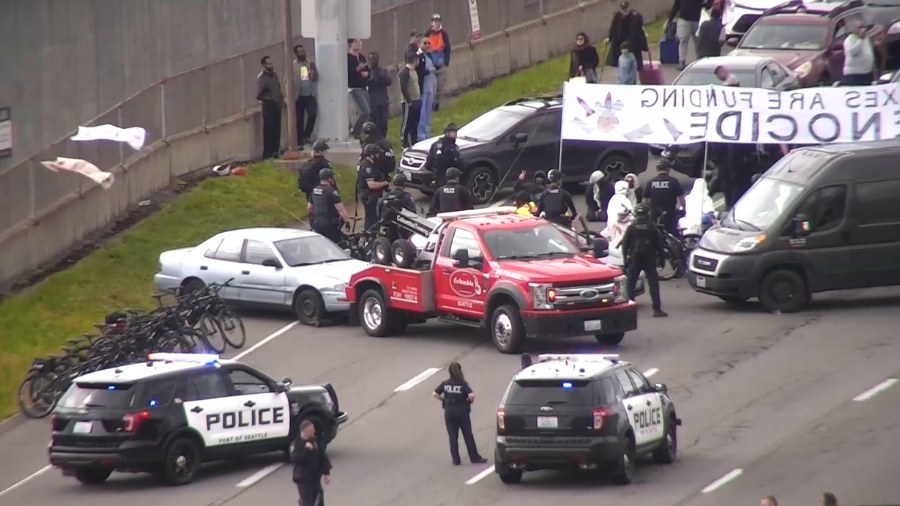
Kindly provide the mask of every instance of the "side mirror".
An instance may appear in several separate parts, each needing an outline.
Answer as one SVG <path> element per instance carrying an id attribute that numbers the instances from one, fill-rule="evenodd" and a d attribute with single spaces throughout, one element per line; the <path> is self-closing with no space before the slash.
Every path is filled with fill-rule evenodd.
<path id="1" fill-rule="evenodd" d="M 739 39 L 735 37 L 731 37 L 726 40 L 725 43 L 728 47 L 734 48 L 737 47 L 738 43 L 739 43 Z"/>
<path id="2" fill-rule="evenodd" d="M 281 264 L 277 259 L 273 258 L 268 258 L 263 261 L 262 265 L 266 267 L 272 267 L 278 269 L 279 269 L 283 266 Z"/>
<path id="3" fill-rule="evenodd" d="M 292 381 L 291 378 L 287 377 L 284 377 L 282 380 L 282 384 L 287 388 L 288 388 L 292 385 Z"/>
<path id="4" fill-rule="evenodd" d="M 810 224 L 805 215 L 801 214 L 792 219 L 792 233 L 794 237 L 805 237 L 809 235 L 811 231 Z"/>
<path id="5" fill-rule="evenodd" d="M 515 144 L 524 144 L 528 139 L 528 135 L 525 133 L 518 133 L 513 135 L 512 139 Z"/>
<path id="6" fill-rule="evenodd" d="M 666 394 L 667 392 L 667 385 L 660 383 L 658 383 L 654 385 L 654 389 L 656 392 Z"/>
<path id="7" fill-rule="evenodd" d="M 596 258 L 606 258 L 609 254 L 609 242 L 604 238 L 601 237 L 593 239 L 592 244 L 593 253 Z"/>
<path id="8" fill-rule="evenodd" d="M 470 266 L 470 261 L 467 249 L 459 249 L 453 256 L 453 266 L 459 268 L 466 268 Z"/>
<path id="9" fill-rule="evenodd" d="M 287 391 L 288 387 L 285 385 L 281 383 L 277 383 L 274 385 L 274 389 L 276 393 L 283 393 Z"/>

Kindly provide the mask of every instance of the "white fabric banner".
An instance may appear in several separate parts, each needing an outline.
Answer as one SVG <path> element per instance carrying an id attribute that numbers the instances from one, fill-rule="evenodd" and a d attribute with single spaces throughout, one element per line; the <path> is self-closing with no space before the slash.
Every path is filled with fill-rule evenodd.
<path id="1" fill-rule="evenodd" d="M 102 171 L 97 167 L 91 163 L 84 160 L 59 157 L 53 161 L 40 162 L 47 168 L 55 172 L 62 171 L 68 171 L 80 174 L 91 179 L 101 186 L 105 189 L 109 189 L 115 181 L 114 174 Z"/>
<path id="2" fill-rule="evenodd" d="M 716 86 L 654 86 L 565 83 L 561 138 L 569 140 L 632 142 L 664 145 L 709 142 L 777 144 L 814 144 L 868 141 L 900 137 L 900 84 L 858 87 L 812 88 L 782 92 L 763 89 Z"/>
<path id="3" fill-rule="evenodd" d="M 70 139 L 74 141 L 84 141 L 107 140 L 126 143 L 135 150 L 140 150 L 144 145 L 146 138 L 146 130 L 140 127 L 122 128 L 109 124 L 92 127 L 78 126 L 78 132 Z"/>

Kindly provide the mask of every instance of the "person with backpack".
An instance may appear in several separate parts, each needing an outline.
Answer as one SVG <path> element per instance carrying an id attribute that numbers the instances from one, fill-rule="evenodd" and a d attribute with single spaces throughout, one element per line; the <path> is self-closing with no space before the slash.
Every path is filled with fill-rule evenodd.
<path id="1" fill-rule="evenodd" d="M 325 158 L 325 152 L 329 149 L 329 145 L 324 140 L 320 139 L 313 143 L 313 157 L 304 163 L 301 167 L 298 178 L 298 189 L 305 194 L 308 203 L 312 202 L 312 192 L 320 183 L 319 175 L 321 170 L 325 168 L 332 169 L 331 162 Z M 334 190 L 337 191 L 336 185 Z"/>
<path id="2" fill-rule="evenodd" d="M 665 317 L 669 314 L 662 312 L 657 268 L 658 258 L 664 254 L 663 245 L 663 240 L 656 225 L 650 221 L 650 208 L 645 204 L 639 204 L 634 210 L 634 220 L 626 230 L 621 241 L 621 249 L 623 258 L 625 262 L 629 297 L 633 300 L 637 281 L 642 271 L 645 275 L 651 298 L 654 317 Z"/>

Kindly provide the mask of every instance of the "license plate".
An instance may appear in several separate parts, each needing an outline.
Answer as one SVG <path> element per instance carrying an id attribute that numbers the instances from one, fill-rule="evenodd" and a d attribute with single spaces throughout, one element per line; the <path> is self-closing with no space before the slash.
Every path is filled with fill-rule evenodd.
<path id="1" fill-rule="evenodd" d="M 91 433 L 92 429 L 92 421 L 80 421 L 75 423 L 74 427 L 72 432 L 76 434 L 86 434 Z"/>
<path id="2" fill-rule="evenodd" d="M 545 417 L 537 417 L 537 427 L 544 429 L 553 429 L 558 428 L 558 421 L 557 417 L 553 416 L 547 416 Z"/>
<path id="3" fill-rule="evenodd" d="M 598 331 L 602 329 L 602 320 L 591 320 L 584 322 L 584 330 L 589 332 L 592 331 Z"/>
<path id="4" fill-rule="evenodd" d="M 704 288 L 706 288 L 707 283 L 706 282 L 706 278 L 698 276 L 696 278 L 696 283 L 697 287 Z"/>

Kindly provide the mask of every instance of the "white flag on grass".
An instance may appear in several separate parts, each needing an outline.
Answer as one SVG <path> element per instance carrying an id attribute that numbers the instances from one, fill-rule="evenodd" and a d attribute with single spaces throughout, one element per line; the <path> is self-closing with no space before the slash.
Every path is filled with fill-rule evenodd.
<path id="1" fill-rule="evenodd" d="M 108 172 L 104 172 L 91 163 L 84 160 L 60 157 L 53 161 L 49 161 L 41 162 L 45 167 L 55 172 L 62 171 L 67 171 L 80 174 L 91 179 L 105 189 L 109 189 L 115 181 L 114 174 Z"/>
<path id="2" fill-rule="evenodd" d="M 84 141 L 107 140 L 119 142 L 125 142 L 135 150 L 140 150 L 144 145 L 146 138 L 146 130 L 140 127 L 122 128 L 108 124 L 92 127 L 78 126 L 78 132 L 70 139 L 74 141 Z"/>

